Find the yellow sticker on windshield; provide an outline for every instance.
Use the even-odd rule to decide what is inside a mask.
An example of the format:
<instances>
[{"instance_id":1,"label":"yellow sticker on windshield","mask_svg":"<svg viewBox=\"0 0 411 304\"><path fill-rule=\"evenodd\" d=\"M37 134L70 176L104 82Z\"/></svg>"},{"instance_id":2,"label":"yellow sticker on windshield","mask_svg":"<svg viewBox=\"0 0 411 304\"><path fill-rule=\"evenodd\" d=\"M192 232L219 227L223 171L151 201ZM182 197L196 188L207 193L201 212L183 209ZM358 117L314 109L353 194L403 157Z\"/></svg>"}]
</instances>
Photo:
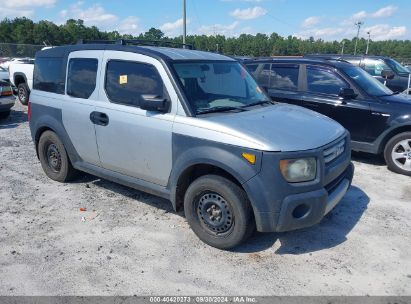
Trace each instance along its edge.
<instances>
[{"instance_id":1,"label":"yellow sticker on windshield","mask_svg":"<svg viewBox=\"0 0 411 304\"><path fill-rule=\"evenodd\" d=\"M127 75L120 75L119 78L119 83L120 85L125 84L127 84L128 80L128 79Z\"/></svg>"}]
</instances>

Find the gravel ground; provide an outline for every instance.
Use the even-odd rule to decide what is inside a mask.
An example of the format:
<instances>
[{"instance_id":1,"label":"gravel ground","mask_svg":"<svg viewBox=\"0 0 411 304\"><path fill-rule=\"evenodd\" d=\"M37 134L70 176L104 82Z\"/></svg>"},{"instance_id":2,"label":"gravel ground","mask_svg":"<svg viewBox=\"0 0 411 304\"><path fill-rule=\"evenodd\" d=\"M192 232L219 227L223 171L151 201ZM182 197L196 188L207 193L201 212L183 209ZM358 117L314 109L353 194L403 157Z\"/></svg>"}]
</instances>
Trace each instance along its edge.
<instances>
[{"instance_id":1,"label":"gravel ground","mask_svg":"<svg viewBox=\"0 0 411 304\"><path fill-rule=\"evenodd\" d=\"M61 184L48 179L43 172L34 150L27 122L26 109L17 103L9 119L0 121L0 295L211 295L411 295L411 178L390 173L380 159L360 154L354 156L356 173L352 187L343 200L320 224L308 229L285 233L255 234L246 244L232 252L218 250L201 243L189 228L182 214L173 212L168 201L87 175L74 183Z\"/></svg>"}]
</instances>

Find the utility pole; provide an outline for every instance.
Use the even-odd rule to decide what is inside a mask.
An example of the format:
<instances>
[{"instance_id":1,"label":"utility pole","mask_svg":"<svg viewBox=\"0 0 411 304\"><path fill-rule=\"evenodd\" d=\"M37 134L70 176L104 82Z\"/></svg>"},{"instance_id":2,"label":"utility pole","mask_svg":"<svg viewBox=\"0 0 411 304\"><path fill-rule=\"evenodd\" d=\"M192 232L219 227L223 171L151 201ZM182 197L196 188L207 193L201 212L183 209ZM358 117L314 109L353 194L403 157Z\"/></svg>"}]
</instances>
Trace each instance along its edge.
<instances>
[{"instance_id":1,"label":"utility pole","mask_svg":"<svg viewBox=\"0 0 411 304\"><path fill-rule=\"evenodd\" d=\"M359 34L361 26L364 24L362 21L359 21L355 23L355 27L356 25L358 29L357 30L357 34L355 46L354 55L356 55L358 42L359 38Z\"/></svg>"},{"instance_id":2,"label":"utility pole","mask_svg":"<svg viewBox=\"0 0 411 304\"><path fill-rule=\"evenodd\" d=\"M344 51L345 41L342 41L342 44L341 55L344 55Z\"/></svg>"},{"instance_id":3,"label":"utility pole","mask_svg":"<svg viewBox=\"0 0 411 304\"><path fill-rule=\"evenodd\" d=\"M186 0L183 0L183 44L187 44L186 43L186 31L187 29L186 24L187 26L186 19ZM184 46L185 49L185 45Z\"/></svg>"},{"instance_id":4,"label":"utility pole","mask_svg":"<svg viewBox=\"0 0 411 304\"><path fill-rule=\"evenodd\" d=\"M368 55L369 49L370 40L370 36L371 32L369 31L367 32L368 36L367 44L366 51L366 55Z\"/></svg>"}]
</instances>

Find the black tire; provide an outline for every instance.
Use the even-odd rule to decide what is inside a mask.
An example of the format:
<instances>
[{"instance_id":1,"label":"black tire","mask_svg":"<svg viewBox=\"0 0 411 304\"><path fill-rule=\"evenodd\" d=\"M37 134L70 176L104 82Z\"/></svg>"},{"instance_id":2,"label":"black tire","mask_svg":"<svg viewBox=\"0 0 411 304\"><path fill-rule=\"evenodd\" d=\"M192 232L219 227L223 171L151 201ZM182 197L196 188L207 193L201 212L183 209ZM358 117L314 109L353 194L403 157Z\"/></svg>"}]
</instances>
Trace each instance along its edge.
<instances>
[{"instance_id":1,"label":"black tire","mask_svg":"<svg viewBox=\"0 0 411 304\"><path fill-rule=\"evenodd\" d=\"M384 155L388 168L392 171L404 175L411 176L411 132L405 132L397 135L391 138L385 146ZM399 154L393 154L397 152Z\"/></svg>"},{"instance_id":2,"label":"black tire","mask_svg":"<svg viewBox=\"0 0 411 304\"><path fill-rule=\"evenodd\" d=\"M38 153L41 164L44 171L48 177L56 181L61 182L67 182L73 179L77 175L77 171L73 168L66 151L64 145L55 133L51 131L45 131L41 136L39 140L38 147Z\"/></svg>"},{"instance_id":3,"label":"black tire","mask_svg":"<svg viewBox=\"0 0 411 304\"><path fill-rule=\"evenodd\" d=\"M30 91L26 83L22 83L18 85L17 90L17 94L18 98L21 103L21 104L26 105L28 104Z\"/></svg>"},{"instance_id":4,"label":"black tire","mask_svg":"<svg viewBox=\"0 0 411 304\"><path fill-rule=\"evenodd\" d=\"M215 175L206 175L195 180L188 188L185 194L184 201L184 209L186 218L191 228L194 232L202 241L211 246L221 249L228 249L237 246L243 242L251 235L255 228L255 224L251 206L246 194L243 189L231 181L223 177Z\"/></svg>"},{"instance_id":5,"label":"black tire","mask_svg":"<svg viewBox=\"0 0 411 304\"><path fill-rule=\"evenodd\" d=\"M0 112L0 119L5 119L9 117L11 112L12 111L6 111L4 112Z\"/></svg>"}]
</instances>

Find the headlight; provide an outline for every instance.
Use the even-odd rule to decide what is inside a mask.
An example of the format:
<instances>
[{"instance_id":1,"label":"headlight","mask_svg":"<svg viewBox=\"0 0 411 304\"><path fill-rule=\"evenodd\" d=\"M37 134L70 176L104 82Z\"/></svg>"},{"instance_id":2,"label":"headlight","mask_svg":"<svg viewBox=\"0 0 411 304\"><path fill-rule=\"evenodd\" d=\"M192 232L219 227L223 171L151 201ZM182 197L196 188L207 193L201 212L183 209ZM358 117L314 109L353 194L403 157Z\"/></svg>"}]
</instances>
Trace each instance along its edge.
<instances>
[{"instance_id":1,"label":"headlight","mask_svg":"<svg viewBox=\"0 0 411 304\"><path fill-rule=\"evenodd\" d=\"M316 176L316 165L317 163L315 158L311 157L311 158L294 159L282 160L280 162L280 169L282 174L286 181L292 183L305 182L314 180Z\"/></svg>"}]
</instances>

